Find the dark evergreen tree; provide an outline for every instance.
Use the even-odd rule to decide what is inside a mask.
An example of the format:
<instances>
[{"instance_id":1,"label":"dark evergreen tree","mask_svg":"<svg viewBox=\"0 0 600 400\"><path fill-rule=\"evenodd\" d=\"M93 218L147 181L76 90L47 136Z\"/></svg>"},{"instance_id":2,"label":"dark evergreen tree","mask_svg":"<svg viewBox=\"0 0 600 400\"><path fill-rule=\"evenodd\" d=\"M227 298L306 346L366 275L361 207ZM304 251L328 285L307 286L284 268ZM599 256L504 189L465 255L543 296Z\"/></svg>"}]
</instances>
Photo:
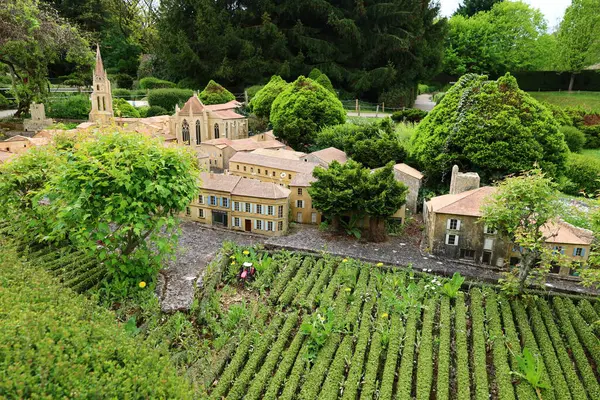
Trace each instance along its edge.
<instances>
[{"instance_id":1,"label":"dark evergreen tree","mask_svg":"<svg viewBox=\"0 0 600 400\"><path fill-rule=\"evenodd\" d=\"M494 4L495 4L500 2L504 0L464 0L462 4L458 8L455 13L455 15L461 15L467 17L472 16L478 12L483 11L490 11Z\"/></svg>"}]
</instances>

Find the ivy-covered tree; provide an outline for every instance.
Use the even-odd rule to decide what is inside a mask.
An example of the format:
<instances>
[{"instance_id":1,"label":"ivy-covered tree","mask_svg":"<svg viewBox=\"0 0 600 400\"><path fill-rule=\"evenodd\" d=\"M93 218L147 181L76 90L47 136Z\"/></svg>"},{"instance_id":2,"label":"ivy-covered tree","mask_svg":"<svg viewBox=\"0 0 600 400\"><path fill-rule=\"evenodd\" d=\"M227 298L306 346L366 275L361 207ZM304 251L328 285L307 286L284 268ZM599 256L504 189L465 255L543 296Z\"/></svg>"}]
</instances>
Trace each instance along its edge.
<instances>
[{"instance_id":1,"label":"ivy-covered tree","mask_svg":"<svg viewBox=\"0 0 600 400\"><path fill-rule=\"evenodd\" d=\"M201 101L206 105L219 104L226 103L230 101L235 100L235 96L221 85L212 80L211 79L202 92L200 92L198 96Z\"/></svg>"},{"instance_id":2,"label":"ivy-covered tree","mask_svg":"<svg viewBox=\"0 0 600 400\"><path fill-rule=\"evenodd\" d=\"M261 118L269 118L272 104L279 94L284 90L288 83L279 76L275 75L271 77L269 82L257 92L250 102L251 111L257 116Z\"/></svg>"},{"instance_id":3,"label":"ivy-covered tree","mask_svg":"<svg viewBox=\"0 0 600 400\"><path fill-rule=\"evenodd\" d=\"M495 81L489 81L487 77L469 74L462 77L446 94L442 100L422 121L417 127L412 143L412 153L430 178L445 180L453 164L459 165L462 170L478 172L485 183L503 177L509 174L531 169L536 162L540 165L549 176L559 176L564 167L568 151L564 138L551 112L525 92L519 89L515 78L508 74Z\"/></svg>"},{"instance_id":4,"label":"ivy-covered tree","mask_svg":"<svg viewBox=\"0 0 600 400\"><path fill-rule=\"evenodd\" d=\"M297 150L301 150L314 143L316 132L326 126L344 123L346 119L346 113L341 103L336 96L322 86L301 75L296 81L290 84L280 93L272 104L271 113L271 122L276 136L282 139L289 145Z\"/></svg>"},{"instance_id":5,"label":"ivy-covered tree","mask_svg":"<svg viewBox=\"0 0 600 400\"><path fill-rule=\"evenodd\" d=\"M12 80L12 92L18 103L17 117L27 114L31 101L41 102L47 97L49 85L48 72L51 65L62 61L66 61L77 65L84 69L88 69L93 61L93 54L90 50L88 41L80 34L77 28L58 16L55 10L37 0L15 0L2 3L0 10L0 63L8 66Z\"/></svg>"}]
</instances>

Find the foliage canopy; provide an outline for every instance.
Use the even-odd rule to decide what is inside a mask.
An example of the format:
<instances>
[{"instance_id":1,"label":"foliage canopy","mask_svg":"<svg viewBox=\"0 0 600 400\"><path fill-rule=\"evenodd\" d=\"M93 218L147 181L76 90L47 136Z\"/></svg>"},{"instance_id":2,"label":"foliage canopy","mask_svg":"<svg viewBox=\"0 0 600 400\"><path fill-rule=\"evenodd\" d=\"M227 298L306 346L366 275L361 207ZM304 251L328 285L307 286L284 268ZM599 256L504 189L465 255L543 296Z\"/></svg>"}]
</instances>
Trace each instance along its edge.
<instances>
[{"instance_id":1,"label":"foliage canopy","mask_svg":"<svg viewBox=\"0 0 600 400\"><path fill-rule=\"evenodd\" d=\"M206 85L203 91L199 93L198 98L206 105L219 104L226 103L230 101L235 100L235 96L221 85L212 80Z\"/></svg>"},{"instance_id":2,"label":"foliage canopy","mask_svg":"<svg viewBox=\"0 0 600 400\"><path fill-rule=\"evenodd\" d=\"M267 84L260 89L254 96L250 102L250 105L252 112L261 118L269 118L271 110L272 104L277 97L286 87L289 84L278 75L273 75Z\"/></svg>"}]
</instances>

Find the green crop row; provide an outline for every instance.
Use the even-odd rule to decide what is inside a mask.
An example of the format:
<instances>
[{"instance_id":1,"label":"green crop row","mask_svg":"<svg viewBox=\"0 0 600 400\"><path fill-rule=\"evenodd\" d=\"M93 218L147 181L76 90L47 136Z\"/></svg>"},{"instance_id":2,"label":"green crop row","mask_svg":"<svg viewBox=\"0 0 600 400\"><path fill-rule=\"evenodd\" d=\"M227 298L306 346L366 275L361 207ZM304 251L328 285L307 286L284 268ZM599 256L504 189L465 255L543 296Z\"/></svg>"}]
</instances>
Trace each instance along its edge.
<instances>
[{"instance_id":1,"label":"green crop row","mask_svg":"<svg viewBox=\"0 0 600 400\"><path fill-rule=\"evenodd\" d=\"M298 292L296 296L293 301L293 304L299 306L304 306L306 302L306 298L309 294L324 267L325 263L323 259L319 259L316 263L312 268L310 273L304 283L302 287Z\"/></svg>"},{"instance_id":2,"label":"green crop row","mask_svg":"<svg viewBox=\"0 0 600 400\"><path fill-rule=\"evenodd\" d=\"M507 353L498 306L496 295L494 291L488 290L486 293L486 318L488 326L489 337L492 344L493 363L495 370L495 379L498 390L499 398L508 400L515 399L514 389L512 383L511 371L507 357Z\"/></svg>"},{"instance_id":3,"label":"green crop row","mask_svg":"<svg viewBox=\"0 0 600 400\"><path fill-rule=\"evenodd\" d=\"M464 295L461 291L456 296L455 315L455 334L456 356L457 399L470 399L470 383L468 345L466 319L466 309Z\"/></svg>"},{"instance_id":4,"label":"green crop row","mask_svg":"<svg viewBox=\"0 0 600 400\"><path fill-rule=\"evenodd\" d=\"M414 357L418 315L419 314L418 310L410 311L406 324L406 330L403 351L398 376L398 385L396 398L400 399L409 399L411 394L413 374Z\"/></svg>"},{"instance_id":5,"label":"green crop row","mask_svg":"<svg viewBox=\"0 0 600 400\"><path fill-rule=\"evenodd\" d=\"M560 328L569 345L571 352L581 376L589 396L593 399L600 399L600 388L598 382L590 365L584 350L571 323L569 316L570 311L566 309L561 299L557 297L553 297L553 303L554 309L559 317L560 323Z\"/></svg>"},{"instance_id":6,"label":"green crop row","mask_svg":"<svg viewBox=\"0 0 600 400\"><path fill-rule=\"evenodd\" d=\"M304 342L305 336L299 333L297 333L289 347L285 352L281 361L277 366L277 369L275 374L271 380L264 396L263 397L264 400L272 400L276 399L280 388L288 374L288 373L293 367L297 358L303 358L298 356Z\"/></svg>"},{"instance_id":7,"label":"green crop row","mask_svg":"<svg viewBox=\"0 0 600 400\"><path fill-rule=\"evenodd\" d=\"M470 291L471 302L470 307L472 322L472 350L475 390L475 399L480 400L489 400L489 393L486 364L486 342L484 326L484 314L482 304L483 299L480 289L474 289Z\"/></svg>"},{"instance_id":8,"label":"green crop row","mask_svg":"<svg viewBox=\"0 0 600 400\"><path fill-rule=\"evenodd\" d=\"M600 337L600 317L596 311L588 300L581 300L578 305L579 310L582 316L591 327L594 332L599 339Z\"/></svg>"},{"instance_id":9,"label":"green crop row","mask_svg":"<svg viewBox=\"0 0 600 400\"><path fill-rule=\"evenodd\" d=\"M76 292L81 293L92 288L98 284L106 275L106 270L103 265L101 268L98 268L97 272L93 274L88 275L86 279L81 280L77 283L70 286L72 290Z\"/></svg>"},{"instance_id":10,"label":"green crop row","mask_svg":"<svg viewBox=\"0 0 600 400\"><path fill-rule=\"evenodd\" d=\"M361 310L363 302L373 295L374 285L369 285L370 269L364 266L360 271L360 276L352 293L347 295L352 297L352 302L345 319L345 326L348 331L354 331L357 326L358 320Z\"/></svg>"},{"instance_id":11,"label":"green crop row","mask_svg":"<svg viewBox=\"0 0 600 400\"><path fill-rule=\"evenodd\" d=\"M441 300L439 318L439 345L437 371L437 386L436 390L437 396L437 400L449 400L450 364L451 327L450 314L450 299L445 295Z\"/></svg>"},{"instance_id":12,"label":"green crop row","mask_svg":"<svg viewBox=\"0 0 600 400\"><path fill-rule=\"evenodd\" d=\"M284 349L289 339L290 335L296 326L298 321L298 314L294 313L288 316L282 329L278 336L276 341L267 356L260 370L254 378L244 398L246 400L258 400L260 397L271 375L279 360L280 356Z\"/></svg>"},{"instance_id":13,"label":"green crop row","mask_svg":"<svg viewBox=\"0 0 600 400\"><path fill-rule=\"evenodd\" d=\"M342 281L343 269L341 266L337 268L325 290L323 290L321 294L317 296L317 301L319 308L326 309L331 306L334 300L336 294Z\"/></svg>"},{"instance_id":14,"label":"green crop row","mask_svg":"<svg viewBox=\"0 0 600 400\"><path fill-rule=\"evenodd\" d=\"M403 331L403 326L401 316L395 312L391 317L390 340L388 345L387 354L384 367L379 394L379 399L391 399L393 394L394 384L398 358L402 341Z\"/></svg>"},{"instance_id":15,"label":"green crop row","mask_svg":"<svg viewBox=\"0 0 600 400\"><path fill-rule=\"evenodd\" d=\"M246 393L251 379L254 375L264 359L273 341L277 336L280 327L283 322L283 318L280 314L274 317L265 333L261 337L257 344L255 344L252 354L249 358L242 371L237 377L227 397L228 400L240 400Z\"/></svg>"},{"instance_id":16,"label":"green crop row","mask_svg":"<svg viewBox=\"0 0 600 400\"><path fill-rule=\"evenodd\" d=\"M531 319L530 324L533 328L534 334L537 340L551 380L551 384L553 388L556 398L561 400L565 399L566 400L571 399L571 395L569 389L552 344L535 303L533 303L528 308Z\"/></svg>"},{"instance_id":17,"label":"green crop row","mask_svg":"<svg viewBox=\"0 0 600 400\"><path fill-rule=\"evenodd\" d=\"M560 365L562 369L573 399L585 399L587 398L585 389L579 378L564 343L549 306L546 301L539 299L537 305L546 327L547 331L552 342Z\"/></svg>"},{"instance_id":18,"label":"green crop row","mask_svg":"<svg viewBox=\"0 0 600 400\"><path fill-rule=\"evenodd\" d=\"M336 353L333 361L326 374L325 382L319 395L319 399L328 400L337 398L341 387L344 381L346 365L350 360L352 353L353 338L352 335L346 335L343 340Z\"/></svg>"},{"instance_id":19,"label":"green crop row","mask_svg":"<svg viewBox=\"0 0 600 400\"><path fill-rule=\"evenodd\" d=\"M286 287L282 294L280 296L278 302L281 306L286 306L291 303L294 298L297 294L304 282L309 270L313 265L313 259L308 257L303 261L301 266L292 280Z\"/></svg>"},{"instance_id":20,"label":"green crop row","mask_svg":"<svg viewBox=\"0 0 600 400\"><path fill-rule=\"evenodd\" d=\"M360 326L358 335L358 339L354 353L352 357L350 369L344 386L343 400L355 400L361 380L366 352L371 334L371 323L373 306L375 301L375 295L373 294L365 303L362 314ZM372 279L369 285L370 290L374 290L375 283Z\"/></svg>"},{"instance_id":21,"label":"green crop row","mask_svg":"<svg viewBox=\"0 0 600 400\"><path fill-rule=\"evenodd\" d=\"M328 338L326 343L321 349L304 383L299 395L299 399L312 400L316 399L330 364L334 356L342 335L338 333L334 333Z\"/></svg>"},{"instance_id":22,"label":"green crop row","mask_svg":"<svg viewBox=\"0 0 600 400\"><path fill-rule=\"evenodd\" d=\"M284 390L278 400L290 400L294 399L297 393L298 387L302 378L305 374L308 369L310 364L304 353L301 353L297 358L291 371L290 375L286 378L285 383Z\"/></svg>"},{"instance_id":23,"label":"green crop row","mask_svg":"<svg viewBox=\"0 0 600 400\"><path fill-rule=\"evenodd\" d=\"M300 264L300 258L294 257L289 260L288 265L283 267L283 269L280 268L279 272L271 289L269 297L269 303L275 305L279 297L283 292L290 281L295 275Z\"/></svg>"},{"instance_id":24,"label":"green crop row","mask_svg":"<svg viewBox=\"0 0 600 400\"><path fill-rule=\"evenodd\" d=\"M377 375L379 370L380 358L382 348L381 341L381 335L379 331L376 331L371 338L371 343L366 368L365 375L361 392L360 400L371 400L377 388Z\"/></svg>"},{"instance_id":25,"label":"green crop row","mask_svg":"<svg viewBox=\"0 0 600 400\"><path fill-rule=\"evenodd\" d=\"M81 257L85 257L84 252L80 251L75 251L77 252L70 253L66 255L61 256L57 259L46 262L41 265L44 268L52 271L62 267L76 261Z\"/></svg>"},{"instance_id":26,"label":"green crop row","mask_svg":"<svg viewBox=\"0 0 600 400\"><path fill-rule=\"evenodd\" d=\"M213 390L210 397L211 399L216 400L221 399L227 392L231 384L235 379L238 372L245 362L250 348L258 334L257 332L251 331L246 333L230 363L220 377L216 386Z\"/></svg>"},{"instance_id":27,"label":"green crop row","mask_svg":"<svg viewBox=\"0 0 600 400\"><path fill-rule=\"evenodd\" d=\"M600 366L600 342L574 305L570 299L566 298L562 300L563 304L567 308L572 324L576 331L581 342L585 347L597 366Z\"/></svg>"},{"instance_id":28,"label":"green crop row","mask_svg":"<svg viewBox=\"0 0 600 400\"><path fill-rule=\"evenodd\" d=\"M309 309L313 309L316 305L323 288L329 282L330 278L334 272L334 265L332 261L328 261L324 267L318 279L313 287L309 293L304 303L305 307Z\"/></svg>"},{"instance_id":29,"label":"green crop row","mask_svg":"<svg viewBox=\"0 0 600 400\"><path fill-rule=\"evenodd\" d=\"M433 376L433 327L437 304L436 299L430 298L427 302L423 318L423 322L421 332L421 338L419 346L417 378L416 396L417 400L427 400L430 398Z\"/></svg>"}]
</instances>

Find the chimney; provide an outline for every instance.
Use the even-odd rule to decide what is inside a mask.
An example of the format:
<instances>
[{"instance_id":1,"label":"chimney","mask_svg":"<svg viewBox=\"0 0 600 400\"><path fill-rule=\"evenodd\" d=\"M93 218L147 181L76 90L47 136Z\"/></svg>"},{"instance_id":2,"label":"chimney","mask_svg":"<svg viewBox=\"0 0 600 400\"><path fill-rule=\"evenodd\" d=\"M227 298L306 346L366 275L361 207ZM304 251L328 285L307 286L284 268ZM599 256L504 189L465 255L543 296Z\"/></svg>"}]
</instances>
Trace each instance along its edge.
<instances>
[{"instance_id":1,"label":"chimney","mask_svg":"<svg viewBox=\"0 0 600 400\"><path fill-rule=\"evenodd\" d=\"M471 190L476 189L480 187L480 178L478 174L474 172L461 173L458 166L454 165L452 169L450 187L450 194L456 194Z\"/></svg>"}]
</instances>

